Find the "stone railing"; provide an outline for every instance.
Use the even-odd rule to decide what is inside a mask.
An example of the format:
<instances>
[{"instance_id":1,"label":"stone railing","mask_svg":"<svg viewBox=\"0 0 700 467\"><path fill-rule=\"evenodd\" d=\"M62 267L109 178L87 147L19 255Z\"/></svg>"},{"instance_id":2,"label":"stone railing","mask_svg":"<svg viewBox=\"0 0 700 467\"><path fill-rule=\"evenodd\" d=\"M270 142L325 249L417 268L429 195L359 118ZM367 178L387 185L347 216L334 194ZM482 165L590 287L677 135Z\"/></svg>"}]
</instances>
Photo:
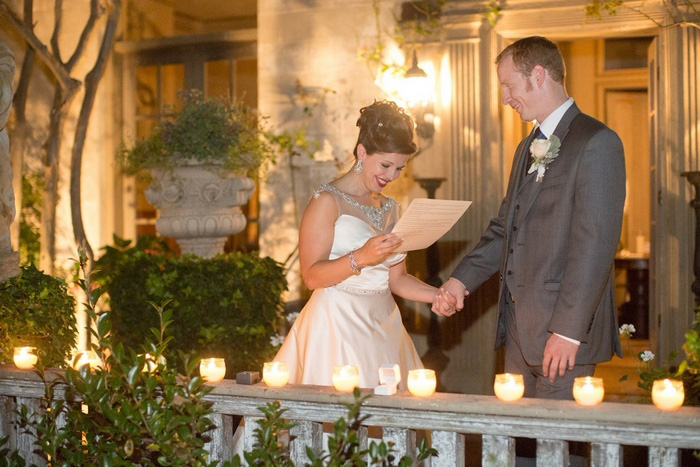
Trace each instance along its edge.
<instances>
[{"instance_id":1,"label":"stone railing","mask_svg":"<svg viewBox=\"0 0 700 467\"><path fill-rule=\"evenodd\" d=\"M514 437L537 438L537 466L568 466L568 440L591 443L591 466L622 466L622 445L648 446L648 466L671 466L679 464L680 449L700 449L700 408L683 407L675 412L663 412L650 405L603 403L595 407L582 407L574 402L526 399L513 403L502 403L492 396L437 393L428 398L418 399L402 391L392 396L373 396L366 401L362 410L370 427L361 431L363 443L377 431L385 441L393 441L400 454L414 453L417 434L429 433L432 446L438 450L440 456L432 459L432 466L463 466L468 459L480 458L483 466L506 466L515 464ZM291 434L297 437L289 445L296 466L306 462L305 445L320 451L323 441L323 424L348 415L344 404L354 401L351 395L337 393L331 387L289 386L278 389L266 388L263 383L247 386L226 380L217 384L208 398L213 402L213 420L217 427L208 446L212 459L226 459L232 456L234 448L234 425L243 415L243 442L245 446L252 446L255 420L261 416L257 408L277 399L287 411L284 415L297 423ZM31 456L33 438L13 427L14 409L21 404L34 408L44 393L43 385L32 372L0 366L0 437L10 436L10 449L19 449L22 454L38 464L40 460ZM475 437L481 437L481 443L464 442ZM480 454L468 451L473 446L481 450Z\"/></svg>"}]
</instances>

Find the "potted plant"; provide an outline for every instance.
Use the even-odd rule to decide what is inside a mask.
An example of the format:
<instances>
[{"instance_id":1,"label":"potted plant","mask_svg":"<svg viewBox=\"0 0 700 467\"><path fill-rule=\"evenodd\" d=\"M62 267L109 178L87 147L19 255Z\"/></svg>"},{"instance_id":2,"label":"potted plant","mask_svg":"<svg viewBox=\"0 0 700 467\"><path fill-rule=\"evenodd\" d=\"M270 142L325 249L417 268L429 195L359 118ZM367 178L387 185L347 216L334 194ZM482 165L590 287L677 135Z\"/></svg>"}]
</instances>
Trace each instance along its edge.
<instances>
[{"instance_id":1,"label":"potted plant","mask_svg":"<svg viewBox=\"0 0 700 467\"><path fill-rule=\"evenodd\" d=\"M239 207L247 202L254 189L254 177L258 177L267 164L274 163L274 152L261 121L251 109L242 104L218 98L206 98L198 89L180 93L182 104L181 110L168 109L169 118L157 125L149 136L128 147L124 146L120 149L118 158L123 169L127 174L150 173L150 184L145 196L161 213L155 227L162 235L176 239L183 254L190 253L209 258L222 251L227 237L245 228L246 220Z\"/></svg>"}]
</instances>

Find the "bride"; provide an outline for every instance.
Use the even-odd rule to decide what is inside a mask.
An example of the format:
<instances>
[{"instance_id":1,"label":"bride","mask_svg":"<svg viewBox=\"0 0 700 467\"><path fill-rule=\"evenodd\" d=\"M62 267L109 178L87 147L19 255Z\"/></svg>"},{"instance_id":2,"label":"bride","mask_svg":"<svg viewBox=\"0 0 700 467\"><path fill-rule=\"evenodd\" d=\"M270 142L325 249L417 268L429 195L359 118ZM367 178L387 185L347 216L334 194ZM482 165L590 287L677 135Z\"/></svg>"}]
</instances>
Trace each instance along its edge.
<instances>
[{"instance_id":1,"label":"bride","mask_svg":"<svg viewBox=\"0 0 700 467\"><path fill-rule=\"evenodd\" d=\"M405 388L408 370L424 367L402 323L399 310L391 293L409 300L431 303L439 290L407 273L404 260L406 255L394 253L403 240L390 232L399 217L399 207L394 200L382 195L383 188L399 177L409 159L416 151L413 120L391 101L379 101L361 109L358 121L359 135L353 152L356 160L352 168L339 178L319 187L306 207L300 226L299 247L301 273L306 286L314 292L294 323L275 359L288 363L291 383L301 384L332 385L332 368L337 365L354 365L360 369L360 387L371 388L379 384L378 369L384 364L399 364L401 371L401 388Z\"/></svg>"}]
</instances>

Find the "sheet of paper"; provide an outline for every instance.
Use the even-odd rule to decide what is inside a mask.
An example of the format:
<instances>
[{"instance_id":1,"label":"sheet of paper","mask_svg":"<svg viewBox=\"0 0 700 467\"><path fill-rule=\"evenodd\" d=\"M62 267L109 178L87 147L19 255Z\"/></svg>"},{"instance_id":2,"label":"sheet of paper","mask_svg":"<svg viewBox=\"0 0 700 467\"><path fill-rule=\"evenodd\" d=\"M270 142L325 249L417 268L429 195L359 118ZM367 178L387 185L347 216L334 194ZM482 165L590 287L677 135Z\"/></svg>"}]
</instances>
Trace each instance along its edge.
<instances>
[{"instance_id":1,"label":"sheet of paper","mask_svg":"<svg viewBox=\"0 0 700 467\"><path fill-rule=\"evenodd\" d=\"M394 227L392 231L400 236L405 240L396 252L405 252L427 248L445 234L457 221L471 204L471 201L455 200L445 200L418 198L413 200Z\"/></svg>"}]
</instances>

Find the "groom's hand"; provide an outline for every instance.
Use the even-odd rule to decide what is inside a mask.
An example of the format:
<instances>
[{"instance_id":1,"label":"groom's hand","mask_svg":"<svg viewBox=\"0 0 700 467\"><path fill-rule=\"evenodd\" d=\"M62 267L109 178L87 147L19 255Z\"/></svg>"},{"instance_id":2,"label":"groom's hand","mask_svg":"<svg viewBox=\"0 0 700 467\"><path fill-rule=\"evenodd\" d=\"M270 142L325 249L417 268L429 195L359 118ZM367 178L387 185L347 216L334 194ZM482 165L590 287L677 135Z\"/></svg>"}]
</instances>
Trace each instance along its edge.
<instances>
[{"instance_id":1,"label":"groom's hand","mask_svg":"<svg viewBox=\"0 0 700 467\"><path fill-rule=\"evenodd\" d=\"M544 356L542 369L544 376L549 378L550 382L554 382L557 373L563 377L566 370L573 370L575 365L576 356L579 345L563 338L557 334L553 334L547 341L544 352Z\"/></svg>"},{"instance_id":2,"label":"groom's hand","mask_svg":"<svg viewBox=\"0 0 700 467\"><path fill-rule=\"evenodd\" d=\"M439 290L436 298L432 306L432 311L438 315L443 316L452 316L456 311L460 311L464 305L464 297L470 294L469 293L461 282L454 278L450 278Z\"/></svg>"}]
</instances>

